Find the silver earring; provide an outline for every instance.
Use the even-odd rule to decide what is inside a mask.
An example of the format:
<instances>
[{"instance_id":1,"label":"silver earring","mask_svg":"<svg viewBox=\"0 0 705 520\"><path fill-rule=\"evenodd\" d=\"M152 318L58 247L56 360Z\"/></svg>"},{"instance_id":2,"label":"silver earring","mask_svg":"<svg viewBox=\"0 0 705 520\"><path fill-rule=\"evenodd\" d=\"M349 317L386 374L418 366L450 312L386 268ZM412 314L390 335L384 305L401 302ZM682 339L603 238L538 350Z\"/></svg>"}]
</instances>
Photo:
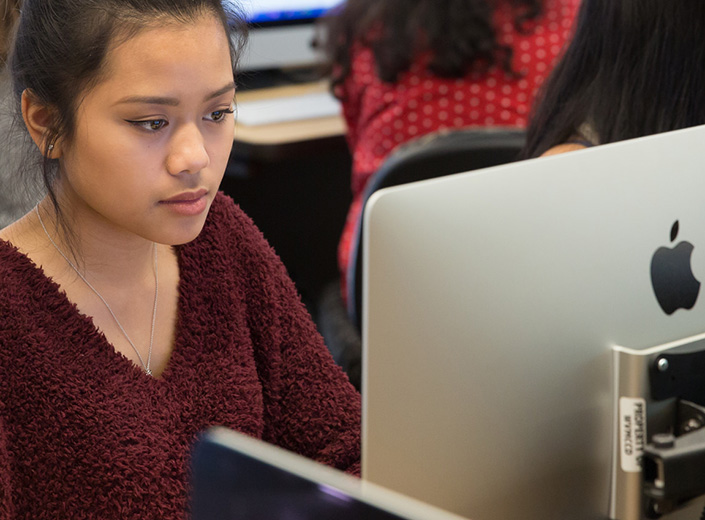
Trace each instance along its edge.
<instances>
[{"instance_id":1,"label":"silver earring","mask_svg":"<svg viewBox=\"0 0 705 520\"><path fill-rule=\"evenodd\" d=\"M48 151L51 152L54 148L54 144L49 144L48 147Z\"/></svg>"}]
</instances>

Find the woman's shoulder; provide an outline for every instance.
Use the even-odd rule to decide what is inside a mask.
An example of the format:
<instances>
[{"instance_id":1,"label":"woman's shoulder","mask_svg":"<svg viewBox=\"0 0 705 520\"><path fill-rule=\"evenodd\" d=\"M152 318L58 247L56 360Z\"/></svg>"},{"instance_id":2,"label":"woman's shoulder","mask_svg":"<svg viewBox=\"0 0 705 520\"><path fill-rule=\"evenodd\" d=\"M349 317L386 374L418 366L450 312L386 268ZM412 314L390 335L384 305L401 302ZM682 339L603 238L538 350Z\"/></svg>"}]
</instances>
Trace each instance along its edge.
<instances>
[{"instance_id":1,"label":"woman's shoulder","mask_svg":"<svg viewBox=\"0 0 705 520\"><path fill-rule=\"evenodd\" d=\"M223 291L227 287L237 287L245 299L252 298L262 298L266 294L278 294L287 283L286 269L277 254L250 218L230 197L222 193L218 193L213 202L204 229L196 240L180 248L180 263L182 268L197 274L199 279L218 279L218 290Z\"/></svg>"},{"instance_id":2,"label":"woman's shoulder","mask_svg":"<svg viewBox=\"0 0 705 520\"><path fill-rule=\"evenodd\" d=\"M556 155L568 152L575 151L587 148L586 144L581 143L577 142L569 142L561 144L552 147L542 154L541 157Z\"/></svg>"},{"instance_id":3,"label":"woman's shoulder","mask_svg":"<svg viewBox=\"0 0 705 520\"><path fill-rule=\"evenodd\" d=\"M58 292L54 288L50 279L45 276L43 270L11 243L5 240L0 239L0 332L5 331L15 336L26 327L33 328L36 324L33 320L32 314L39 309L38 304L46 307L58 303L61 299Z\"/></svg>"},{"instance_id":4,"label":"woman's shoulder","mask_svg":"<svg viewBox=\"0 0 705 520\"><path fill-rule=\"evenodd\" d=\"M220 191L216 195L211 205L207 219L203 229L197 240L220 238L232 239L233 237L240 239L257 232L253 222L233 200L231 197Z\"/></svg>"},{"instance_id":5,"label":"woman's shoulder","mask_svg":"<svg viewBox=\"0 0 705 520\"><path fill-rule=\"evenodd\" d=\"M184 256L201 258L205 255L209 257L209 262L234 262L240 265L260 262L265 257L270 257L273 253L267 241L249 216L235 203L231 197L222 192L218 192L212 204L204 227L197 239L183 247Z\"/></svg>"},{"instance_id":6,"label":"woman's shoulder","mask_svg":"<svg viewBox=\"0 0 705 520\"><path fill-rule=\"evenodd\" d=\"M598 135L591 125L584 123L564 142L554 145L542 154L541 156L550 156L592 147L596 145L600 142Z\"/></svg>"},{"instance_id":7,"label":"woman's shoulder","mask_svg":"<svg viewBox=\"0 0 705 520\"><path fill-rule=\"evenodd\" d=\"M6 239L6 235L0 235L0 279L3 283L0 283L0 290L16 285L26 283L26 279L37 269L29 258L25 255L12 243Z\"/></svg>"}]
</instances>

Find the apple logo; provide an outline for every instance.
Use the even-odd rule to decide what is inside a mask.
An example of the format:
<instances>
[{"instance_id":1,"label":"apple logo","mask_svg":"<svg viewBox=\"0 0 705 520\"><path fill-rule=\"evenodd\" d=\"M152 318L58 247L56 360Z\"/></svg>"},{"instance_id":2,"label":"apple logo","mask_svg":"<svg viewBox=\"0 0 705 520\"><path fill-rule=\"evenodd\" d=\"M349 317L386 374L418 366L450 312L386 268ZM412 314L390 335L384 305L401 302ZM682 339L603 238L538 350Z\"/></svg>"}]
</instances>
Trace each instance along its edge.
<instances>
[{"instance_id":1,"label":"apple logo","mask_svg":"<svg viewBox=\"0 0 705 520\"><path fill-rule=\"evenodd\" d=\"M652 257L651 266L651 280L656 299L663 310L668 316L680 308L690 309L694 306L699 293L700 283L694 276L691 269L691 257L694 247L690 242L682 241L672 248L659 247ZM675 221L671 230L671 242L675 241L679 230L679 222Z\"/></svg>"}]
</instances>

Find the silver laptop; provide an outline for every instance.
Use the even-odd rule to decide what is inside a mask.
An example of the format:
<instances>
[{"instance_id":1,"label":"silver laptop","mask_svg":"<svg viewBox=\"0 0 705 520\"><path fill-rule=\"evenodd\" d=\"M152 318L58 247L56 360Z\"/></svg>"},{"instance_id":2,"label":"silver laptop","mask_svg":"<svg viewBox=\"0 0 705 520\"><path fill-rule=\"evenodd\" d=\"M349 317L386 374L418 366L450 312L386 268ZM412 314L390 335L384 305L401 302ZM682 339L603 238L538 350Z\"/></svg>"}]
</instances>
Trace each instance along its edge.
<instances>
[{"instance_id":1,"label":"silver laptop","mask_svg":"<svg viewBox=\"0 0 705 520\"><path fill-rule=\"evenodd\" d=\"M191 497L190 502L191 520L462 520L462 518L418 501L384 489L277 447L221 427L216 427L204 433L195 446L192 456Z\"/></svg>"},{"instance_id":2,"label":"silver laptop","mask_svg":"<svg viewBox=\"0 0 705 520\"><path fill-rule=\"evenodd\" d=\"M616 486L618 462L617 386L613 379L613 347L639 351L705 332L705 297L698 281L705 281L705 126L381 190L366 206L363 295L363 478L476 520L542 520L608 518L633 520L636 509L623 503L631 499ZM661 269L659 248L674 249L684 253ZM640 476L637 462L620 466ZM675 273L681 260L685 268L682 280Z\"/></svg>"}]
</instances>

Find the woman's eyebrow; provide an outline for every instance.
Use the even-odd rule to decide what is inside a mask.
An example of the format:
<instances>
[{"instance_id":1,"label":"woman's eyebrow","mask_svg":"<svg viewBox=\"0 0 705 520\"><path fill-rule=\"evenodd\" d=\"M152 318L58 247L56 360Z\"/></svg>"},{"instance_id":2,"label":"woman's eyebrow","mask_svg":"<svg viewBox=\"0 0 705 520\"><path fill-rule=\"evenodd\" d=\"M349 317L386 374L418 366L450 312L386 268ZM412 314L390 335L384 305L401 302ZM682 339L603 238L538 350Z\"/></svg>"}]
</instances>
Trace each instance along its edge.
<instances>
[{"instance_id":1,"label":"woman's eyebrow","mask_svg":"<svg viewBox=\"0 0 705 520\"><path fill-rule=\"evenodd\" d=\"M204 101L208 101L218 97L232 90L235 90L235 82L230 82L225 86L213 92L205 97Z\"/></svg>"},{"instance_id":2,"label":"woman's eyebrow","mask_svg":"<svg viewBox=\"0 0 705 520\"><path fill-rule=\"evenodd\" d=\"M128 96L117 101L114 105L123 104L150 104L155 105L178 106L180 103L179 99L171 97L159 96ZM235 85L233 81L223 87L205 96L204 101L208 101L218 97L232 90L235 90Z\"/></svg>"}]
</instances>

